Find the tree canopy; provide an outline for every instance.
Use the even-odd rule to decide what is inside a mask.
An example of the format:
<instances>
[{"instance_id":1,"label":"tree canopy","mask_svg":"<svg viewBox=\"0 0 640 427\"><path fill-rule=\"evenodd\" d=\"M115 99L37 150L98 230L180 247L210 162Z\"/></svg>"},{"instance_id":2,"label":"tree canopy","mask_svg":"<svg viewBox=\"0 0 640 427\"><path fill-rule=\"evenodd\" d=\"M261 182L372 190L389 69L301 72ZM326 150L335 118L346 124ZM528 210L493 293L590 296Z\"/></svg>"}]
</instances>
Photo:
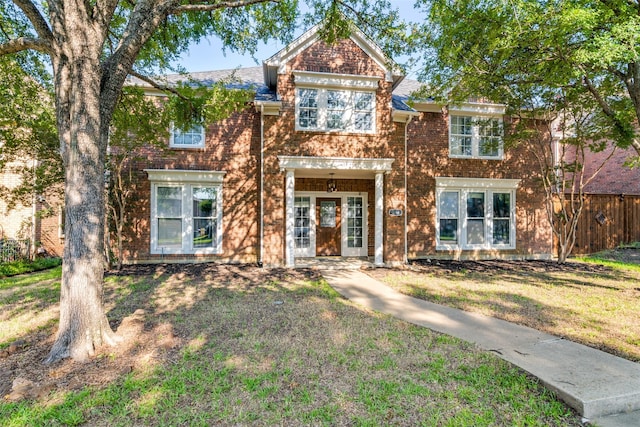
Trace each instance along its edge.
<instances>
[{"instance_id":1,"label":"tree canopy","mask_svg":"<svg viewBox=\"0 0 640 427\"><path fill-rule=\"evenodd\" d=\"M179 126L191 119L202 120L205 115L220 113L216 106L229 99L222 90L206 91L189 84L173 87L155 77L177 67L170 66L190 44L208 36L219 37L227 49L253 53L258 41L275 38L285 41L291 40L299 13L297 0L139 0L134 2L122 0L13 0L0 4L0 57L12 54L17 64L35 80L52 88L59 153L63 165L65 198L65 241L61 295L60 323L57 337L47 361L54 362L62 358L87 359L102 343L115 344L117 340L110 328L102 307L105 209L104 173L112 119L128 76L132 75L175 97L175 104L182 113L176 116ZM308 19L323 20L321 35L331 42L348 34L351 20L380 43L390 55L404 47L397 36L403 34L404 27L394 24L397 14L388 1L353 0L312 0L306 3L309 10Z\"/></svg>"},{"instance_id":2,"label":"tree canopy","mask_svg":"<svg viewBox=\"0 0 640 427\"><path fill-rule=\"evenodd\" d=\"M601 136L624 148L632 145L640 154L640 142L637 125L640 114L640 3L624 0L600 1L564 0L518 0L506 2L501 0L418 0L417 5L425 11L429 18L414 34L414 42L427 47L421 50L421 59L424 65L421 78L428 82L431 90L449 99L460 100L481 96L506 104L514 111L528 111L560 110L565 103L587 103L592 105L592 124L600 126Z\"/></svg>"}]
</instances>

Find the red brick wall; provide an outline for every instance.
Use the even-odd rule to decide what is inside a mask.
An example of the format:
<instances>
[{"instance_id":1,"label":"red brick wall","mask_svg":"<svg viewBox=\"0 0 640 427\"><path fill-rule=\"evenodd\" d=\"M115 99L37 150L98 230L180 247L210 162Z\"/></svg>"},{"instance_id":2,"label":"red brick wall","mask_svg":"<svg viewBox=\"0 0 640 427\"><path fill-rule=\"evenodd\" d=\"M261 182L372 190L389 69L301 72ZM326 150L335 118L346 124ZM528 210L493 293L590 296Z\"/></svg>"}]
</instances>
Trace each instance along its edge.
<instances>
[{"instance_id":1,"label":"red brick wall","mask_svg":"<svg viewBox=\"0 0 640 427\"><path fill-rule=\"evenodd\" d=\"M401 208L404 196L402 183L403 177L404 151L403 130L398 130L392 121L390 108L391 84L385 80L385 72L351 40L345 40L332 47L320 41L301 53L287 64L287 73L278 76L278 92L282 101L281 116L265 118L265 190L267 196L265 202L265 264L281 264L285 254L284 240L284 223L285 211L284 188L285 172L279 169L278 155L299 156L373 158L394 158L393 172L385 176L385 211L392 208ZM295 95L294 70L326 72L375 76L379 78L379 86L376 92L376 134L362 134L342 132L315 132L295 130ZM391 261L401 261L403 252L402 218L385 218L385 259ZM374 235L372 229L368 235L369 243L373 244ZM373 227L374 219L372 211L369 216L369 224ZM370 204L375 200L370 196Z\"/></svg>"},{"instance_id":2,"label":"red brick wall","mask_svg":"<svg viewBox=\"0 0 640 427\"><path fill-rule=\"evenodd\" d=\"M37 222L36 233L36 238L40 247L45 250L47 255L60 257L63 255L64 243L64 239L61 235L60 218L61 220L60 212L63 208L63 204L60 197L54 196L49 196L45 203L40 204L36 207L47 211L47 215L42 216Z\"/></svg>"},{"instance_id":3,"label":"red brick wall","mask_svg":"<svg viewBox=\"0 0 640 427\"><path fill-rule=\"evenodd\" d=\"M384 176L384 261L389 262L403 261L405 244L404 217L388 217L388 209L404 209L405 151L405 124L393 122L390 109L391 83L385 80L385 72L350 39L332 46L318 42L287 63L287 72L278 76L278 94L283 105L280 116L264 116L264 246L263 260L266 265L284 264L285 254L285 172L280 169L278 156L350 157L359 158L391 158L393 170ZM126 261L157 259L161 256L149 254L150 240L149 232L150 184L143 169L195 169L227 171L223 186L223 254L205 259L256 261L259 253L260 200L259 187L260 138L261 126L259 114L250 106L246 110L207 128L205 149L171 149L164 153L148 150L145 160L135 163L138 179L137 198L127 221L126 240ZM544 196L538 185L531 155L521 148L508 152L502 161L449 159L447 116L441 113L424 113L410 123L408 130L408 241L409 258L457 255L435 250L435 177L522 178L517 191L517 248L511 251L496 253L473 253L472 256L500 255L532 256L551 252L551 240L544 210ZM371 134L295 131L295 97L294 70L375 76L380 79L376 93L376 132ZM342 191L367 191L369 199L369 254L373 256L374 232L374 176L360 180L338 180L338 185L346 188ZM326 180L308 179L299 176L296 180L296 191L325 191ZM180 255L164 259L192 259L197 257Z\"/></svg>"},{"instance_id":4,"label":"red brick wall","mask_svg":"<svg viewBox=\"0 0 640 427\"><path fill-rule=\"evenodd\" d=\"M436 228L435 177L452 177L510 179L521 179L516 194L516 249L508 251L464 251L462 256L471 257L498 256L529 256L546 255L552 253L550 229L544 207L544 195L534 157L525 145L513 148L506 148L503 160L458 159L448 157L448 118L446 113L422 113L420 117L413 120L408 127L408 222L409 258L437 256L459 256L454 253L443 251L436 251Z\"/></svg>"},{"instance_id":5,"label":"red brick wall","mask_svg":"<svg viewBox=\"0 0 640 427\"><path fill-rule=\"evenodd\" d=\"M168 260L220 259L226 261L256 262L258 250L259 169L260 118L253 108L248 108L225 120L207 127L205 147L196 149L175 149L169 148L163 152L149 148L145 154L145 158L135 162L134 168L137 172L137 184L135 200L128 211L124 260L128 262L140 260ZM176 255L150 255L150 233L149 228L151 187L144 169L176 169L226 171L222 188L223 208L222 231L223 252L215 256Z\"/></svg>"},{"instance_id":6,"label":"red brick wall","mask_svg":"<svg viewBox=\"0 0 640 427\"><path fill-rule=\"evenodd\" d=\"M43 248L49 256L62 256L64 241L59 234L59 211L62 205L59 194L60 188L51 187L43 196L45 198L36 204L35 236L32 231L33 209L33 204L23 205L19 203L12 210L8 210L5 202L0 197L0 238L17 239L31 239L35 237L35 249ZM20 185L22 176L12 171L12 165L8 165L0 176L0 185L10 189Z\"/></svg>"}]
</instances>

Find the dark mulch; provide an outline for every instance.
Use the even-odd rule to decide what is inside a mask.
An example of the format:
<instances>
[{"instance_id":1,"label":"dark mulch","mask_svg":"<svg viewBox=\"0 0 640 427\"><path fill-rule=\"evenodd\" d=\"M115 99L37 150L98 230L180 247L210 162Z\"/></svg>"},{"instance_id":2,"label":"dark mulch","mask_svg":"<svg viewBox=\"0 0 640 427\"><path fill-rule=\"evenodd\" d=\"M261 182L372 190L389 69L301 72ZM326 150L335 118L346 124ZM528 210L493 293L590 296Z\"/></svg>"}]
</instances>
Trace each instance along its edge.
<instances>
[{"instance_id":1,"label":"dark mulch","mask_svg":"<svg viewBox=\"0 0 640 427\"><path fill-rule=\"evenodd\" d=\"M489 272L493 271L510 272L578 272L601 273L612 271L609 267L593 264L573 262L568 262L561 264L556 261L550 260L494 260L472 261L467 260L463 261L432 259L425 259L423 260L415 260L410 263L411 267L420 271L427 272L443 272L447 273L456 272Z\"/></svg>"},{"instance_id":2,"label":"dark mulch","mask_svg":"<svg viewBox=\"0 0 640 427\"><path fill-rule=\"evenodd\" d=\"M300 279L316 280L320 276L317 271L304 269L297 270L293 270L285 268L261 269L256 264L228 264L206 263L173 264L163 263L161 264L146 264L124 265L120 271L113 269L106 272L104 276L154 276L179 274L183 277L190 279L196 279L208 276L214 277L224 274L237 279L242 279L251 281L280 280L293 277Z\"/></svg>"}]
</instances>

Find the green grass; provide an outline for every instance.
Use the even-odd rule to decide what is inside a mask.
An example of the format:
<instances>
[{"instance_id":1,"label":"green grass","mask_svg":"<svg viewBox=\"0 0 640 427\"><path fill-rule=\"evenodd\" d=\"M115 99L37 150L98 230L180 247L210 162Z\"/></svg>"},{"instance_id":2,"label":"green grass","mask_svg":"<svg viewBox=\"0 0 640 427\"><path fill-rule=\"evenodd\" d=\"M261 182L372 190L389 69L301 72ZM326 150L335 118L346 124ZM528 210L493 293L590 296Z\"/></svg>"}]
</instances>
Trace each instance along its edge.
<instances>
[{"instance_id":1,"label":"green grass","mask_svg":"<svg viewBox=\"0 0 640 427\"><path fill-rule=\"evenodd\" d=\"M579 261L602 265L620 270L640 271L640 258L628 258L627 253L637 254L640 249L640 242L636 242L628 245L622 245L615 249L607 250L585 256L575 258Z\"/></svg>"},{"instance_id":2,"label":"green grass","mask_svg":"<svg viewBox=\"0 0 640 427\"><path fill-rule=\"evenodd\" d=\"M61 265L61 258L41 258L34 261L24 261L24 260L5 263L0 263L0 279L3 278L51 268Z\"/></svg>"},{"instance_id":3,"label":"green grass","mask_svg":"<svg viewBox=\"0 0 640 427\"><path fill-rule=\"evenodd\" d=\"M12 276L0 279L0 290L9 289L15 289L20 287L35 286L41 285L42 283L56 279L60 279L62 267L58 264L58 266L27 275L20 275Z\"/></svg>"},{"instance_id":4,"label":"green grass","mask_svg":"<svg viewBox=\"0 0 640 427\"><path fill-rule=\"evenodd\" d=\"M469 262L466 266L456 265L450 272L446 262L421 267L414 271L375 270L369 273L401 292L414 297L445 305L502 319L573 340L636 361L640 361L640 325L637 321L637 315L640 311L640 266L629 261L603 260L603 255L595 255L584 260L589 264L572 262L557 268L557 264L532 263L511 269L508 262Z\"/></svg>"},{"instance_id":5,"label":"green grass","mask_svg":"<svg viewBox=\"0 0 640 427\"><path fill-rule=\"evenodd\" d=\"M507 363L460 340L362 309L339 297L322 279L301 271L268 271L246 266L210 266L207 271L194 270L201 266L184 266L182 271L107 277L105 301L111 319L126 319L135 312L141 317L139 329L129 321L133 338L86 364L65 364L49 367L25 366L22 376L40 378L58 378L58 386L46 399L15 402L0 401L0 426L99 425L125 426L130 425L236 425L475 426L579 426L579 417L534 380ZM170 349L157 344L170 329L181 342ZM64 384L77 377L88 385L78 391L66 388ZM29 286L22 284L13 288L16 292L39 287L36 280ZM40 296L42 305L53 304L46 296ZM133 368L117 375L122 366ZM41 377L32 374L37 369Z\"/></svg>"},{"instance_id":6,"label":"green grass","mask_svg":"<svg viewBox=\"0 0 640 427\"><path fill-rule=\"evenodd\" d=\"M622 261L608 259L603 257L597 254L593 254L593 255L581 257L576 258L576 260L584 262L606 266L614 269L623 270L628 270L640 272L640 265L633 263Z\"/></svg>"}]
</instances>

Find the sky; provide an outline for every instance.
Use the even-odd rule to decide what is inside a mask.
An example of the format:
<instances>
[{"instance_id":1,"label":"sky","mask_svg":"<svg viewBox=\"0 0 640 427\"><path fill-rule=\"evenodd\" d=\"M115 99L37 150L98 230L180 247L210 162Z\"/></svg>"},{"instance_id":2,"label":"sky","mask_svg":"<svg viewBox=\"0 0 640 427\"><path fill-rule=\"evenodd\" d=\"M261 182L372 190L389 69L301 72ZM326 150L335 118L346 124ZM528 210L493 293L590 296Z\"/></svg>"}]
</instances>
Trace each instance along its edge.
<instances>
[{"instance_id":1,"label":"sky","mask_svg":"<svg viewBox=\"0 0 640 427\"><path fill-rule=\"evenodd\" d=\"M181 56L180 64L189 72L230 69L241 67L252 67L261 65L263 61L275 54L285 46L280 42L273 40L266 44L261 43L254 57L258 60L257 64L250 54L240 54L228 51L224 55L222 52L222 44L217 38L208 38L197 44L192 45L186 53ZM402 19L415 19L417 13L413 7L414 0L391 0L392 6L398 8ZM307 28L299 28L295 34L296 37L303 33Z\"/></svg>"}]
</instances>

